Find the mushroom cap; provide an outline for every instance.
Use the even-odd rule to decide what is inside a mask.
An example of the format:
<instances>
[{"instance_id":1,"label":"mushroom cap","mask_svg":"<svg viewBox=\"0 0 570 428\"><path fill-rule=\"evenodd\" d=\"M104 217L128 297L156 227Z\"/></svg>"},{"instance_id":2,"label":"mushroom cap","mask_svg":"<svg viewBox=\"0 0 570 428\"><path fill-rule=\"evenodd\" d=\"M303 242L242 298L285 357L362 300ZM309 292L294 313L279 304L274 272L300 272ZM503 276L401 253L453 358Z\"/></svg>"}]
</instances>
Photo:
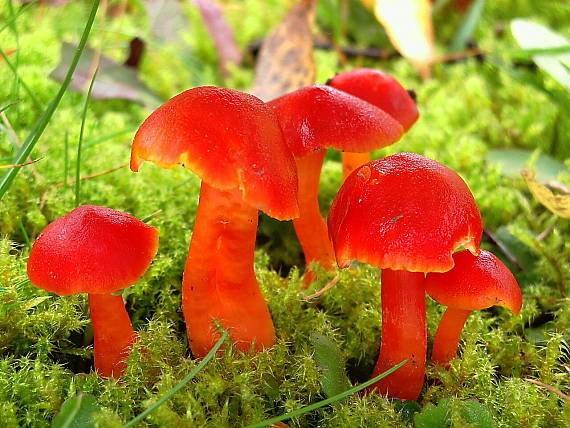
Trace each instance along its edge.
<instances>
[{"instance_id":1,"label":"mushroom cap","mask_svg":"<svg viewBox=\"0 0 570 428\"><path fill-rule=\"evenodd\" d=\"M338 264L341 268L348 267L354 259L379 267L414 272L445 272L453 267L452 252L462 246L477 254L482 232L481 216L474 199L466 183L451 169L435 161L414 153L399 153L379 160L370 162L354 170L345 181L331 207L328 216L329 235L333 243Z\"/></svg>"},{"instance_id":2,"label":"mushroom cap","mask_svg":"<svg viewBox=\"0 0 570 428\"><path fill-rule=\"evenodd\" d=\"M452 308L472 311L483 309L496 305L504 306L511 310L515 315L519 313L522 305L522 295L519 285L510 270L493 254L482 249L478 256L474 256L468 251L462 251L455 253L453 257L455 264L454 268L444 273L429 273L426 277L425 283L427 293L438 302Z\"/></svg>"},{"instance_id":3,"label":"mushroom cap","mask_svg":"<svg viewBox=\"0 0 570 428\"><path fill-rule=\"evenodd\" d=\"M413 125L418 118L419 114L415 101L410 95L395 78L388 74L375 69L367 68L362 68L338 74L328 82L330 86L353 95L366 101L380 108L389 114L395 119L400 122L406 132Z\"/></svg>"},{"instance_id":4,"label":"mushroom cap","mask_svg":"<svg viewBox=\"0 0 570 428\"><path fill-rule=\"evenodd\" d=\"M399 140L403 134L403 127L387 113L359 98L325 85L313 85L292 92L269 102L276 113L287 144L295 157L302 157L314 151L330 147L343 151L356 152L367 152L387 146Z\"/></svg>"},{"instance_id":5,"label":"mushroom cap","mask_svg":"<svg viewBox=\"0 0 570 428\"><path fill-rule=\"evenodd\" d=\"M69 295L81 293L103 294L115 292L130 286L139 280L149 266L157 251L158 245L158 230L146 224L129 214L108 208L91 205L82 205L48 225L34 242L27 264L27 271L31 284L59 295Z\"/></svg>"},{"instance_id":6,"label":"mushroom cap","mask_svg":"<svg viewBox=\"0 0 570 428\"><path fill-rule=\"evenodd\" d=\"M210 185L221 190L241 189L244 201L278 219L287 219L298 217L296 168L293 157L285 143L275 114L266 104L252 95L225 88L208 86L190 89L172 98L152 113L140 127L135 136L131 154L131 169L137 172L143 160L151 161L163 168L173 168L180 164L197 174Z\"/></svg>"}]
</instances>

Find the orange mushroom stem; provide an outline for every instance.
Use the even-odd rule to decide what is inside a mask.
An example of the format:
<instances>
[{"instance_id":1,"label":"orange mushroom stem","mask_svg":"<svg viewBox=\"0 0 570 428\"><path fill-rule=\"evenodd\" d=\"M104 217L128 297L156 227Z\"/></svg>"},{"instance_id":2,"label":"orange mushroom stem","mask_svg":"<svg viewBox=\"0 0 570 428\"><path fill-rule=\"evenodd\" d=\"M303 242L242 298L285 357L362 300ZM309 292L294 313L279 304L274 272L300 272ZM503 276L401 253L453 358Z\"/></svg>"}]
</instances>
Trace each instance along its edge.
<instances>
[{"instance_id":1,"label":"orange mushroom stem","mask_svg":"<svg viewBox=\"0 0 570 428\"><path fill-rule=\"evenodd\" d=\"M231 328L231 336L238 349L246 351L253 345L257 351L275 343L276 338L272 320L254 273L254 253L259 210L244 202L239 190L221 191L202 181L198 211L183 278L183 305L186 316L187 330L193 353L197 356L203 357L213 346L219 337L212 322L213 318L221 321L222 326Z\"/></svg>"},{"instance_id":2,"label":"orange mushroom stem","mask_svg":"<svg viewBox=\"0 0 570 428\"><path fill-rule=\"evenodd\" d=\"M460 338L464 325L472 311L451 308L447 308L440 322L436 335L432 352L432 360L434 364L447 365L450 361L456 357Z\"/></svg>"},{"instance_id":3,"label":"orange mushroom stem","mask_svg":"<svg viewBox=\"0 0 570 428\"><path fill-rule=\"evenodd\" d=\"M334 250L328 236L327 224L321 214L318 199L318 195L321 169L326 152L325 150L318 150L296 159L299 183L299 189L303 189L298 196L300 217L293 220L293 225L303 250L307 265L314 261L326 269L332 269L335 263ZM306 286L314 280L315 274L308 267L304 279Z\"/></svg>"},{"instance_id":4,"label":"orange mushroom stem","mask_svg":"<svg viewBox=\"0 0 570 428\"><path fill-rule=\"evenodd\" d=\"M94 359L97 372L104 377L122 377L127 366L125 361L138 337L134 330L130 319L126 311L122 296L118 296L111 294L89 294L89 304L94 333Z\"/></svg>"}]
</instances>

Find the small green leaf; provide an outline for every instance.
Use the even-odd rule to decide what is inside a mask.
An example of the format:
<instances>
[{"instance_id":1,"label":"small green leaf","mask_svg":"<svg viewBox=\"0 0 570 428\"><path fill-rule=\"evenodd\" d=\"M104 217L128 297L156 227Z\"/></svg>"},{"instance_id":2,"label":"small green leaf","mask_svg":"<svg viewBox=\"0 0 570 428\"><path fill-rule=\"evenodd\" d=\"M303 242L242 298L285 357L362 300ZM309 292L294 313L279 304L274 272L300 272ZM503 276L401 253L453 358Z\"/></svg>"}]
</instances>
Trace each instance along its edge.
<instances>
[{"instance_id":1,"label":"small green leaf","mask_svg":"<svg viewBox=\"0 0 570 428\"><path fill-rule=\"evenodd\" d=\"M310 340L314 350L314 358L321 372L321 377L320 381L324 392L327 397L333 396L348 390L351 386L345 370L345 360L340 350L334 342L324 335L317 333L310 334Z\"/></svg>"},{"instance_id":2,"label":"small green leaf","mask_svg":"<svg viewBox=\"0 0 570 428\"><path fill-rule=\"evenodd\" d=\"M474 428L492 428L496 426L494 421L487 408L477 401L472 399L464 401L454 400L448 398L440 400L437 407L430 403L424 407L424 409L414 417L414 428L446 428L452 426L452 420L451 416L453 412L463 420L459 426L468 426Z\"/></svg>"},{"instance_id":3,"label":"small green leaf","mask_svg":"<svg viewBox=\"0 0 570 428\"><path fill-rule=\"evenodd\" d=\"M400 413L401 419L407 422L412 422L414 415L421 411L421 406L415 401L411 401L405 400L403 401L397 401L394 405L396 412Z\"/></svg>"},{"instance_id":4,"label":"small green leaf","mask_svg":"<svg viewBox=\"0 0 570 428\"><path fill-rule=\"evenodd\" d=\"M52 428L88 428L95 427L95 423L93 419L94 414L100 411L100 407L97 402L94 396L85 394L80 394L65 401L62 406L60 411L53 420L52 424Z\"/></svg>"},{"instance_id":5,"label":"small green leaf","mask_svg":"<svg viewBox=\"0 0 570 428\"><path fill-rule=\"evenodd\" d=\"M527 168L531 168L536 171L538 181L550 181L555 180L558 174L566 170L565 164L547 155L541 155L537 156L533 166L529 162L535 158L533 151L517 149L499 149L489 151L487 158L489 162L497 163L501 165L503 174L508 175L519 175L521 170Z\"/></svg>"},{"instance_id":6,"label":"small green leaf","mask_svg":"<svg viewBox=\"0 0 570 428\"><path fill-rule=\"evenodd\" d=\"M527 20L521 19L516 19L511 22L511 29L513 36L523 49L537 49L561 47L570 45L570 40L548 28ZM570 66L570 53L561 53L553 55L537 54L532 57L535 63L568 90L570 90L570 73L567 66Z\"/></svg>"},{"instance_id":7,"label":"small green leaf","mask_svg":"<svg viewBox=\"0 0 570 428\"><path fill-rule=\"evenodd\" d=\"M521 268L527 271L531 271L538 259L538 258L535 252L523 242L510 232L508 226L502 226L496 230L495 235L496 240L515 258Z\"/></svg>"}]
</instances>

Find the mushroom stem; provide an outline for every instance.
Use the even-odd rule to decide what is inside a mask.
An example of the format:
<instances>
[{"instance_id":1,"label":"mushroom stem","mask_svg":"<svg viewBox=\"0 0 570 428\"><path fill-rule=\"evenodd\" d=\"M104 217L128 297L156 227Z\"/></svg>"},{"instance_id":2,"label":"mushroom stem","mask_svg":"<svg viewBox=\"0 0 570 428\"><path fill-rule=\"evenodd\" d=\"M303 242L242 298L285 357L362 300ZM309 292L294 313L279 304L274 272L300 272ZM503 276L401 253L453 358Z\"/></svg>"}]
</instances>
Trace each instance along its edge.
<instances>
[{"instance_id":1,"label":"mushroom stem","mask_svg":"<svg viewBox=\"0 0 570 428\"><path fill-rule=\"evenodd\" d=\"M374 377L408 358L408 363L395 372L371 386L370 390L377 388L380 393L391 397L409 400L416 400L421 392L424 380L427 341L426 334L426 313L425 309L424 274L399 270L383 269L382 274L382 285L381 289L382 307L382 341L380 354L372 375Z\"/></svg>"},{"instance_id":2,"label":"mushroom stem","mask_svg":"<svg viewBox=\"0 0 570 428\"><path fill-rule=\"evenodd\" d=\"M448 307L441 320L435 338L432 353L432 360L434 364L449 366L449 362L456 357L460 337L465 323L471 311Z\"/></svg>"},{"instance_id":3,"label":"mushroom stem","mask_svg":"<svg viewBox=\"0 0 570 428\"><path fill-rule=\"evenodd\" d=\"M353 170L366 163L370 161L370 152L359 153L347 152L343 152L342 156L343 172L343 179L345 179L351 174Z\"/></svg>"},{"instance_id":4,"label":"mushroom stem","mask_svg":"<svg viewBox=\"0 0 570 428\"><path fill-rule=\"evenodd\" d=\"M331 270L335 263L334 250L329 238L327 225L321 214L318 199L318 194L321 171L326 151L318 150L296 159L300 191L298 197L300 217L293 220L293 224L300 243L303 249L306 263L305 288L314 280L314 272L309 271L311 262L317 262L326 269Z\"/></svg>"},{"instance_id":5,"label":"mushroom stem","mask_svg":"<svg viewBox=\"0 0 570 428\"><path fill-rule=\"evenodd\" d=\"M131 321L126 311L122 296L110 294L89 294L88 298L94 333L94 360L95 369L101 376L119 378L123 375L127 365L124 360L128 357L133 344L138 338L132 326Z\"/></svg>"},{"instance_id":6,"label":"mushroom stem","mask_svg":"<svg viewBox=\"0 0 570 428\"><path fill-rule=\"evenodd\" d=\"M243 201L241 191L237 189L226 191L219 190L202 181L198 210L183 278L182 305L192 352L197 357L204 357L213 346L219 337L215 324L216 320L225 328L230 328L230 334L238 349L248 351L254 343L255 349L260 350L275 343L275 332L269 311L256 279L253 266L256 235L258 220L258 211Z\"/></svg>"}]
</instances>

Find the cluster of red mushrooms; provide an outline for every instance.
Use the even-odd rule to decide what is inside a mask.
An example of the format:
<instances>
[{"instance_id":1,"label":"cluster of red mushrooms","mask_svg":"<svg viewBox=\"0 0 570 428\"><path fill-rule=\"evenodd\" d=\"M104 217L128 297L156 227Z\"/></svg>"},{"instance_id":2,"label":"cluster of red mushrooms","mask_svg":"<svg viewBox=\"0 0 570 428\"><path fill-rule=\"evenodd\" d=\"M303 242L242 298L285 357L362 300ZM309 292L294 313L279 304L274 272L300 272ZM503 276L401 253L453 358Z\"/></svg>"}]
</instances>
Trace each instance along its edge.
<instances>
[{"instance_id":1,"label":"cluster of red mushrooms","mask_svg":"<svg viewBox=\"0 0 570 428\"><path fill-rule=\"evenodd\" d=\"M310 263L318 263L326 269L346 268L355 260L382 268L382 344L373 377L406 359L408 363L370 388L376 392L401 399L417 400L423 386L427 347L425 293L448 307L435 337L432 360L445 366L456 356L461 331L470 311L503 304L517 315L523 302L519 286L510 271L492 254L479 248L483 221L470 190L457 173L435 161L413 153L401 153L370 162L369 152L398 141L419 117L414 98L392 77L374 69L359 69L337 75L325 85L315 85L298 90L266 103L250 94L219 87L199 87L182 92L158 108L140 126L132 146L131 169L136 172L145 160L167 169L183 166L202 177L200 200L182 282L182 305L192 354L203 358L219 338L216 322L228 330L236 347L245 352L258 352L276 343L276 334L268 307L260 290L253 269L258 210L281 220L292 220L306 259L305 287L315 278ZM35 241L28 262L28 275L32 284L60 295L88 293L94 332L95 370L102 376L119 378L126 369L125 360L137 339L119 291L137 282L151 264L158 247L158 231L128 214L103 207L83 205L50 224ZM345 180L329 211L327 223L321 216L317 198L322 163L328 147L343 151Z\"/></svg>"}]
</instances>

